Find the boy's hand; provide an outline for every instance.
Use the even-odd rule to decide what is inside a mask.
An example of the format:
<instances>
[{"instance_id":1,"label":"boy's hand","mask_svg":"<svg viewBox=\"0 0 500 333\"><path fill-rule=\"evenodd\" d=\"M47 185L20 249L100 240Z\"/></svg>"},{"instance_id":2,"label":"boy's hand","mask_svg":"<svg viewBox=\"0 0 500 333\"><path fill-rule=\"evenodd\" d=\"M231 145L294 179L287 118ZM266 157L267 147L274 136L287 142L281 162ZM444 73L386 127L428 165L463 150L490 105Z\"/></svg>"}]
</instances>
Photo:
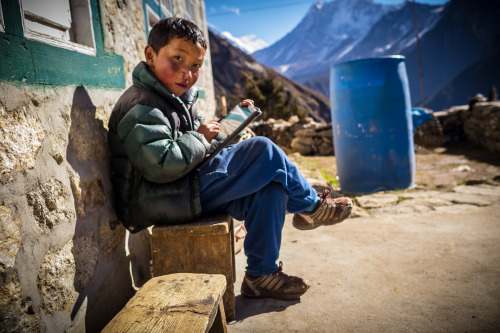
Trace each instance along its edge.
<instances>
[{"instance_id":1,"label":"boy's hand","mask_svg":"<svg viewBox=\"0 0 500 333\"><path fill-rule=\"evenodd\" d=\"M209 121L211 122L203 123L198 128L197 132L203 135L204 135L208 142L211 142L213 138L215 138L219 133L220 128L220 124L215 121Z\"/></svg>"},{"instance_id":2,"label":"boy's hand","mask_svg":"<svg viewBox=\"0 0 500 333\"><path fill-rule=\"evenodd\" d=\"M250 105L253 106L254 106L254 101L250 99L246 99L241 102L240 101L240 106L242 107L246 107Z\"/></svg>"}]
</instances>

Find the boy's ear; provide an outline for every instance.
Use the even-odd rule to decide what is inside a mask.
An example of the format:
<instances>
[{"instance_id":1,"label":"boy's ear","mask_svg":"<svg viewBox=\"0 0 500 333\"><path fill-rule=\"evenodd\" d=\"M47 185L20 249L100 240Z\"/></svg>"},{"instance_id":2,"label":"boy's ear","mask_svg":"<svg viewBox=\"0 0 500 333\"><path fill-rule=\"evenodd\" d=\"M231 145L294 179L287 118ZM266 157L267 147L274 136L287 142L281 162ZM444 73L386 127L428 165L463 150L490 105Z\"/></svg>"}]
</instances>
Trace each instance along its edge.
<instances>
[{"instance_id":1,"label":"boy's ear","mask_svg":"<svg viewBox=\"0 0 500 333\"><path fill-rule=\"evenodd\" d=\"M156 58L156 54L151 46L152 45L147 45L145 49L145 56L148 66L153 67L154 67L155 62Z\"/></svg>"}]
</instances>

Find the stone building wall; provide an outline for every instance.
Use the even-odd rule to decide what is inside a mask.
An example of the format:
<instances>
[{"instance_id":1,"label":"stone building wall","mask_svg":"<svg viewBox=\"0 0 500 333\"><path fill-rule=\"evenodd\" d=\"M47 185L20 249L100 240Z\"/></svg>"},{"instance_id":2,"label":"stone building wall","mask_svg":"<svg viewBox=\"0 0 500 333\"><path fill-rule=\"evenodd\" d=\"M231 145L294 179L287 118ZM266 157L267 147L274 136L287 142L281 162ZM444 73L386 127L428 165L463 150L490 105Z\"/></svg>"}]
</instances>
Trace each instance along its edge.
<instances>
[{"instance_id":1,"label":"stone building wall","mask_svg":"<svg viewBox=\"0 0 500 333\"><path fill-rule=\"evenodd\" d=\"M123 306L134 293L150 276L149 231L144 231L130 236L119 223L112 207L112 190L109 177L109 156L106 136L108 119L114 104L124 90L71 85L61 86L0 81L0 332L98 332ZM131 83L131 73L138 61L142 60L146 40L142 0L100 0L100 8L106 52L122 55L124 59L124 71L127 88ZM208 53L208 64L205 68L203 84L206 98L201 101L200 109L209 117L213 111L213 85L211 77L210 58ZM206 29L205 15L200 15L202 25ZM183 8L174 4L174 8L182 14ZM200 12L204 12L203 1L199 1Z\"/></svg>"}]
</instances>

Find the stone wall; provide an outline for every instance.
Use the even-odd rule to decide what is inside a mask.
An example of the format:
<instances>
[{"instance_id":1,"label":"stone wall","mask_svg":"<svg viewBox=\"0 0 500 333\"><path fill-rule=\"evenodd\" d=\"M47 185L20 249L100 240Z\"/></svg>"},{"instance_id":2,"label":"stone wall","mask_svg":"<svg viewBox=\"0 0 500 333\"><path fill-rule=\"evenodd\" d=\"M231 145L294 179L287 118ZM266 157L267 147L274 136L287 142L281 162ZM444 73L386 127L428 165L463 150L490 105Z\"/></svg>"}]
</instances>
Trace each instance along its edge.
<instances>
[{"instance_id":1,"label":"stone wall","mask_svg":"<svg viewBox=\"0 0 500 333\"><path fill-rule=\"evenodd\" d=\"M288 153L298 152L303 155L314 155L325 156L334 154L332 124L317 123L311 118L307 118L303 121L299 121L298 117L292 116L288 121L271 119L264 121L255 123L252 128L256 135L261 135L269 138Z\"/></svg>"},{"instance_id":2,"label":"stone wall","mask_svg":"<svg viewBox=\"0 0 500 333\"><path fill-rule=\"evenodd\" d=\"M487 149L492 152L500 152L500 101L483 101L468 105L458 106L445 110L433 113L439 121L443 130L445 140L445 144L453 142L467 141L473 144Z\"/></svg>"},{"instance_id":3,"label":"stone wall","mask_svg":"<svg viewBox=\"0 0 500 333\"><path fill-rule=\"evenodd\" d=\"M441 125L443 133L444 139L444 143L446 144L459 141L463 141L466 139L465 134L463 127L463 124L468 114L469 106L467 105L462 105L460 106L455 106L445 110L434 112L434 115Z\"/></svg>"},{"instance_id":4,"label":"stone wall","mask_svg":"<svg viewBox=\"0 0 500 333\"><path fill-rule=\"evenodd\" d=\"M112 207L113 196L109 176L109 154L107 148L107 122L114 104L124 90L77 86L30 85L18 82L0 81L0 332L99 332L150 276L149 230L131 235L121 226ZM141 0L100 0L106 52L123 55L127 88L131 83L131 73L134 67L143 57L146 38ZM205 99L200 102L201 111L209 115L213 106L213 91L210 65L204 73ZM207 29L204 20L201 25Z\"/></svg>"},{"instance_id":5,"label":"stone wall","mask_svg":"<svg viewBox=\"0 0 500 333\"><path fill-rule=\"evenodd\" d=\"M449 109L433 113L434 118L418 127L414 133L415 144L430 148L467 140L473 144L487 149L492 152L500 152L500 101L483 101L468 105L454 106ZM252 128L256 135L266 136L281 147L288 153L298 152L303 155L315 155L322 156L334 154L333 137L330 124L315 123L310 117L304 122L299 122L298 118L292 117L289 121L272 119L255 123Z\"/></svg>"},{"instance_id":6,"label":"stone wall","mask_svg":"<svg viewBox=\"0 0 500 333\"><path fill-rule=\"evenodd\" d=\"M472 106L468 116L465 120L463 126L467 140L476 145L481 146L494 153L500 153L500 102L485 102L477 103Z\"/></svg>"},{"instance_id":7,"label":"stone wall","mask_svg":"<svg viewBox=\"0 0 500 333\"><path fill-rule=\"evenodd\" d=\"M131 256L125 251L125 229L119 225L111 205L112 200L106 137L107 119L114 102L122 91L106 91L79 87L23 86L2 82L0 86L0 205L1 225L0 268L2 277L0 310L7 323L1 327L9 331L37 331L46 332L98 328L122 306L133 293L132 282L129 271Z\"/></svg>"}]
</instances>

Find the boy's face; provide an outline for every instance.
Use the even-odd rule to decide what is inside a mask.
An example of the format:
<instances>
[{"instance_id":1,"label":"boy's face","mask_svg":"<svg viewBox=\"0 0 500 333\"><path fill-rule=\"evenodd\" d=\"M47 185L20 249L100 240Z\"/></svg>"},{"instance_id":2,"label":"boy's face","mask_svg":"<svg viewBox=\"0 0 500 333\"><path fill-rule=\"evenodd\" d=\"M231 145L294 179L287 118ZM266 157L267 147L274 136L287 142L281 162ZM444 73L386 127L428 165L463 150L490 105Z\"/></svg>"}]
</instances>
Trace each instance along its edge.
<instances>
[{"instance_id":1,"label":"boy's face","mask_svg":"<svg viewBox=\"0 0 500 333\"><path fill-rule=\"evenodd\" d=\"M145 53L147 62L150 69L161 82L176 96L180 96L194 85L198 79L200 74L200 69L203 65L205 53L205 49L191 41L175 37L171 39L169 43L162 47L157 55L149 44L146 48Z\"/></svg>"}]
</instances>

